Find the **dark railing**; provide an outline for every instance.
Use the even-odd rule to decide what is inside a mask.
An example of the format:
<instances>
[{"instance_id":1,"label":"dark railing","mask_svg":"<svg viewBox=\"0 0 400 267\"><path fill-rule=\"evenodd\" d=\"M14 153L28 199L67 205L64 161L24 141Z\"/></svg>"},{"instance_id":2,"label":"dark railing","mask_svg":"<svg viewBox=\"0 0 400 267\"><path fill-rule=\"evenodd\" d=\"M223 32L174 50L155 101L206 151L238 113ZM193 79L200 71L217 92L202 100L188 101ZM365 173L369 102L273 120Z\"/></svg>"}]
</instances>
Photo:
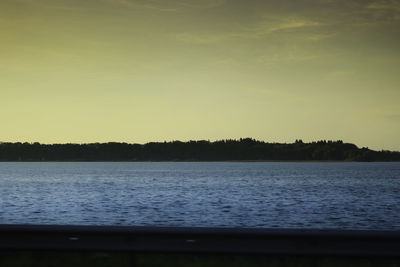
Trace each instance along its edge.
<instances>
[{"instance_id":1,"label":"dark railing","mask_svg":"<svg viewBox=\"0 0 400 267\"><path fill-rule=\"evenodd\" d=\"M359 256L400 258L400 232L384 231L309 230L275 229L215 228L137 227L91 226L0 225L0 251L26 250L67 251L112 251L178 253L219 253L278 255L320 256Z\"/></svg>"}]
</instances>

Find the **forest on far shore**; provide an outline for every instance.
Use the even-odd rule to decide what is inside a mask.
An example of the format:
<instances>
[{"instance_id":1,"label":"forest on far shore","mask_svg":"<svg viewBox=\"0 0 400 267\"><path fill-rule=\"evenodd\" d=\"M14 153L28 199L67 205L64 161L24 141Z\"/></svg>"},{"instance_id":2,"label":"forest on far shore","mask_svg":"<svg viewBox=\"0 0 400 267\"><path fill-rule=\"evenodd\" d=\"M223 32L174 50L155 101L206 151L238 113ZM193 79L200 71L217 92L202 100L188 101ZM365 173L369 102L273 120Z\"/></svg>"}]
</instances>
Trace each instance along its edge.
<instances>
[{"instance_id":1,"label":"forest on far shore","mask_svg":"<svg viewBox=\"0 0 400 267\"><path fill-rule=\"evenodd\" d=\"M319 141L307 143L297 139L295 143L269 143L249 138L242 138L238 140L223 140L212 142L205 140L183 142L179 141L163 142L152 142L144 144L134 144L113 142L105 143L75 144L53 144L0 142L0 161L256 161L260 160L285 161L400 161L400 152L382 150L376 151L366 148L359 148L355 145L341 141Z\"/></svg>"}]
</instances>

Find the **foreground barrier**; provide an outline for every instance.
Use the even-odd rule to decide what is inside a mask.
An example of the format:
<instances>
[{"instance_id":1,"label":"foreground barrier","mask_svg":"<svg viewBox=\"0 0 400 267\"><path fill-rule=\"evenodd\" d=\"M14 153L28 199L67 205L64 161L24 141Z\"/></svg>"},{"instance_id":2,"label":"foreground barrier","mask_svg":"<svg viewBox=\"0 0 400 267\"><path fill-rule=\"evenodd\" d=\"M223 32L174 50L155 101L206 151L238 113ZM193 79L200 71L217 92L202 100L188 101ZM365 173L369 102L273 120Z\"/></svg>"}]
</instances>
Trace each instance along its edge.
<instances>
[{"instance_id":1,"label":"foreground barrier","mask_svg":"<svg viewBox=\"0 0 400 267\"><path fill-rule=\"evenodd\" d=\"M4 225L0 225L0 266L175 266L322 266L400 266L400 232L382 231L303 230L281 229L207 228L139 227L88 226Z\"/></svg>"},{"instance_id":2,"label":"foreground barrier","mask_svg":"<svg viewBox=\"0 0 400 267\"><path fill-rule=\"evenodd\" d=\"M284 254L289 255L326 255L381 256L400 257L400 232L382 231L353 231L331 230L256 229L236 228L186 228L164 227L126 227L104 226L63 226L31 225L0 225L0 249L5 250L21 249L38 250L81 250L114 251L161 252L226 253Z\"/></svg>"}]
</instances>

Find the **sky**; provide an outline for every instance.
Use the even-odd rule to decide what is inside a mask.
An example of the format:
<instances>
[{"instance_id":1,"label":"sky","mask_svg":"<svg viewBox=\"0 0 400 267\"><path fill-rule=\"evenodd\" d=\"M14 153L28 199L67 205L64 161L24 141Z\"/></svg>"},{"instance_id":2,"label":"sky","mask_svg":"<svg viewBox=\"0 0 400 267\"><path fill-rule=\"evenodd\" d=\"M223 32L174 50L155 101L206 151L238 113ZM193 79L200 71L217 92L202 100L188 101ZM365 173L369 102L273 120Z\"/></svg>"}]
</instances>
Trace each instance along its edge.
<instances>
[{"instance_id":1,"label":"sky","mask_svg":"<svg viewBox=\"0 0 400 267\"><path fill-rule=\"evenodd\" d=\"M284 142L324 140L341 140L374 149L400 150L400 0L169 0L0 0L0 141L9 142L74 143L115 142L144 143L152 141L191 140L214 140L250 137L268 142Z\"/></svg>"}]
</instances>

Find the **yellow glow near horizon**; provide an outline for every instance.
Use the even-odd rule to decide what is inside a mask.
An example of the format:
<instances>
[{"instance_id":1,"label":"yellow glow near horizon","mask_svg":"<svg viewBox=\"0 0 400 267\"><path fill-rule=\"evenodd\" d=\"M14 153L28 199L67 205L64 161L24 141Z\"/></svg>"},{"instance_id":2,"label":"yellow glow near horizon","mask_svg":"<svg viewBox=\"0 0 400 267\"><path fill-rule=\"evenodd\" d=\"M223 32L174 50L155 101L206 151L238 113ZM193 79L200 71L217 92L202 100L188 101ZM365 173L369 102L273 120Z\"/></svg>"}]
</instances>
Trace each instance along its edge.
<instances>
[{"instance_id":1,"label":"yellow glow near horizon","mask_svg":"<svg viewBox=\"0 0 400 267\"><path fill-rule=\"evenodd\" d=\"M0 4L0 141L56 143L74 142L78 143L116 141L142 143L149 141L215 139L250 137L271 142L292 142L296 139L307 141L324 139L341 140L376 149L400 150L400 29L400 2L385 0L358 1L352 0L273 1L209 0L87 0L2 0Z\"/></svg>"}]
</instances>

